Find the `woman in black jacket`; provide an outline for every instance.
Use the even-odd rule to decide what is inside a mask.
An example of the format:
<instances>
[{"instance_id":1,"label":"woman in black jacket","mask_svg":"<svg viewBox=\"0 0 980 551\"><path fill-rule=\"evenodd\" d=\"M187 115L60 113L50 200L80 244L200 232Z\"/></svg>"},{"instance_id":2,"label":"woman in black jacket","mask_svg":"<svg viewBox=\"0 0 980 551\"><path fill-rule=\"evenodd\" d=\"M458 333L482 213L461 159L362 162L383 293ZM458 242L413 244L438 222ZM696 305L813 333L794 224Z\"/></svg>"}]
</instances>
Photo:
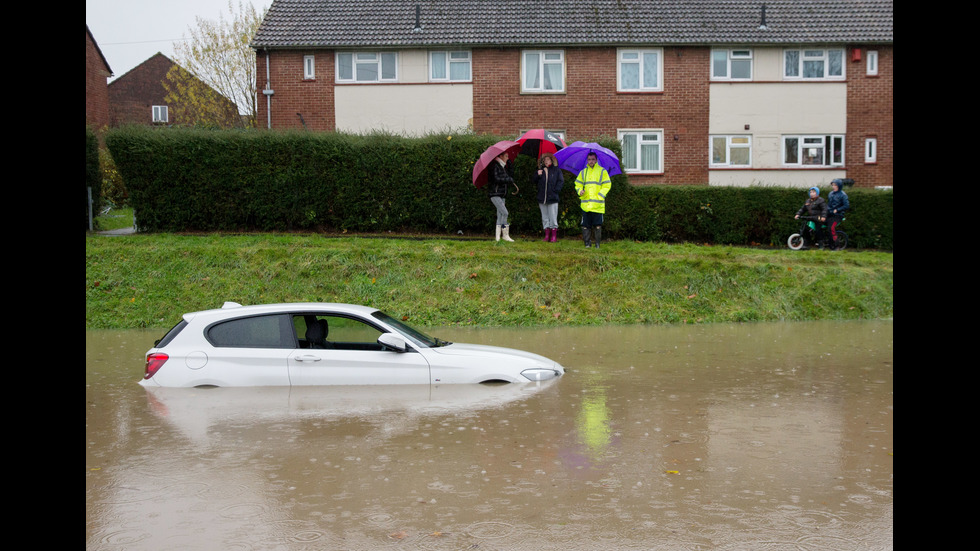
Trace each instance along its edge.
<instances>
[{"instance_id":1,"label":"woman in black jacket","mask_svg":"<svg viewBox=\"0 0 980 551\"><path fill-rule=\"evenodd\" d=\"M544 242L557 242L557 219L559 195L564 183L562 170L558 166L557 160L551 153L545 153L538 159L538 170L532 176L532 181L537 187L537 199L542 217L542 223L545 233Z\"/></svg>"},{"instance_id":2,"label":"woman in black jacket","mask_svg":"<svg viewBox=\"0 0 980 551\"><path fill-rule=\"evenodd\" d=\"M512 165L508 163L509 154L505 152L498 156L490 165L488 169L488 194L496 209L496 240L499 241L502 236L505 241L513 242L509 235L509 228L507 224L508 212L505 206L505 199L508 187L512 184L516 187L511 173Z\"/></svg>"}]
</instances>

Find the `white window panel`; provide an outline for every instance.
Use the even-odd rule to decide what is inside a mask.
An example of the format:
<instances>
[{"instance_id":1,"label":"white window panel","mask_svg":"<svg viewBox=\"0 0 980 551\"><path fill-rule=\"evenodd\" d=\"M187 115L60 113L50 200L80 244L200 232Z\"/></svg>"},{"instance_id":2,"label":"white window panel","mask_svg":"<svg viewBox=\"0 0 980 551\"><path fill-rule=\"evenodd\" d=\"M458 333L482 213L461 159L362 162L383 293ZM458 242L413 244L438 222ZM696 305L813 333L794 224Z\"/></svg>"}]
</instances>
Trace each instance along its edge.
<instances>
[{"instance_id":1,"label":"white window panel","mask_svg":"<svg viewBox=\"0 0 980 551\"><path fill-rule=\"evenodd\" d=\"M662 61L663 56L662 49L620 49L618 53L618 91L647 91L654 92L663 90Z\"/></svg>"},{"instance_id":2,"label":"white window panel","mask_svg":"<svg viewBox=\"0 0 980 551\"><path fill-rule=\"evenodd\" d=\"M628 173L663 173L663 131L659 129L655 130L618 130L618 136L622 146L622 157L621 162L624 170Z\"/></svg>"},{"instance_id":3,"label":"white window panel","mask_svg":"<svg viewBox=\"0 0 980 551\"><path fill-rule=\"evenodd\" d=\"M522 54L522 92L561 93L565 91L564 81L565 77L564 52L560 50L525 50Z\"/></svg>"},{"instance_id":4,"label":"white window panel","mask_svg":"<svg viewBox=\"0 0 980 551\"><path fill-rule=\"evenodd\" d=\"M379 82L396 82L398 78L397 69L397 52L337 52L336 57L336 82L366 83Z\"/></svg>"},{"instance_id":5,"label":"white window panel","mask_svg":"<svg viewBox=\"0 0 980 551\"><path fill-rule=\"evenodd\" d=\"M434 51L430 52L430 72L429 77L430 81L441 82L468 82L472 80L471 73L472 62L471 57L471 52L462 50L460 51Z\"/></svg>"}]
</instances>

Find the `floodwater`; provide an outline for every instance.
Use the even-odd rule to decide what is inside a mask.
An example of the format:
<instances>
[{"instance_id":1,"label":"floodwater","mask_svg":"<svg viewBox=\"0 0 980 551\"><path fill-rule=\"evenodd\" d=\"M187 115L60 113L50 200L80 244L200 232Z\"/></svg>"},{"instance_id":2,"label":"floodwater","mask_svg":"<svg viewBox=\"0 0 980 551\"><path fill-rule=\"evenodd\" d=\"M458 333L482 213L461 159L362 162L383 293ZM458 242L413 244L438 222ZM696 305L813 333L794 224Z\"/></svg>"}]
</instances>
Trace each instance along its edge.
<instances>
[{"instance_id":1,"label":"floodwater","mask_svg":"<svg viewBox=\"0 0 980 551\"><path fill-rule=\"evenodd\" d=\"M426 332L444 339L521 348L549 356L566 366L566 376L544 384L483 386L212 389L145 389L138 384L145 352L164 331L88 331L86 357L86 549L91 550L551 550L745 550L762 551L881 550L893 548L893 321L858 321L543 329L437 328Z\"/></svg>"}]
</instances>

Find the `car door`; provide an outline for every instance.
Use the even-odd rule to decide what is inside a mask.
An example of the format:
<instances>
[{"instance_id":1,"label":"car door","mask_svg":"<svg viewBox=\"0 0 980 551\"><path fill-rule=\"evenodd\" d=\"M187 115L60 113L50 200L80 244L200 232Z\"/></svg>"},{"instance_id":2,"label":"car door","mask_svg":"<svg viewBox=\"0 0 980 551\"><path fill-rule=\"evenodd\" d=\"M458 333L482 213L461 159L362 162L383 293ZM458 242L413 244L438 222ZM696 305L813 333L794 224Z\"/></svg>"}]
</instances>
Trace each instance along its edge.
<instances>
[{"instance_id":1,"label":"car door","mask_svg":"<svg viewBox=\"0 0 980 551\"><path fill-rule=\"evenodd\" d=\"M244 317L217 323L207 329L207 338L214 348L208 354L200 353L201 359L195 362L192 355L188 355L187 367L194 372L194 380L191 386L210 384L221 386L277 386L290 385L286 358L295 348L289 316L280 314Z\"/></svg>"},{"instance_id":2,"label":"car door","mask_svg":"<svg viewBox=\"0 0 980 551\"><path fill-rule=\"evenodd\" d=\"M318 313L293 316L297 336L311 335L310 341L300 337L300 348L293 350L288 361L290 383L295 386L316 385L426 384L430 383L429 366L423 355L415 351L399 352L384 349L376 340L384 332L373 324L356 316ZM325 322L327 328L314 331L306 331L315 324Z\"/></svg>"}]
</instances>

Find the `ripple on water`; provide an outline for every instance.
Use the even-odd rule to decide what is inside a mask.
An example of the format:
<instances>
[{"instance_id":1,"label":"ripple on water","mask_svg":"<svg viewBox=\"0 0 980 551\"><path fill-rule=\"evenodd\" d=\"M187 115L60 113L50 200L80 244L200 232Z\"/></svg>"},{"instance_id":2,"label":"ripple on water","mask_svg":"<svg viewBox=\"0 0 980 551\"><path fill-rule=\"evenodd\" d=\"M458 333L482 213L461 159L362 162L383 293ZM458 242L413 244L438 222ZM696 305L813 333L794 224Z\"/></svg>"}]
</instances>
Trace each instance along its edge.
<instances>
[{"instance_id":1,"label":"ripple on water","mask_svg":"<svg viewBox=\"0 0 980 551\"><path fill-rule=\"evenodd\" d=\"M467 534L473 537L481 539L491 539L507 537L515 531L515 527L506 523L489 521L491 522L481 522L470 525L466 530Z\"/></svg>"}]
</instances>

